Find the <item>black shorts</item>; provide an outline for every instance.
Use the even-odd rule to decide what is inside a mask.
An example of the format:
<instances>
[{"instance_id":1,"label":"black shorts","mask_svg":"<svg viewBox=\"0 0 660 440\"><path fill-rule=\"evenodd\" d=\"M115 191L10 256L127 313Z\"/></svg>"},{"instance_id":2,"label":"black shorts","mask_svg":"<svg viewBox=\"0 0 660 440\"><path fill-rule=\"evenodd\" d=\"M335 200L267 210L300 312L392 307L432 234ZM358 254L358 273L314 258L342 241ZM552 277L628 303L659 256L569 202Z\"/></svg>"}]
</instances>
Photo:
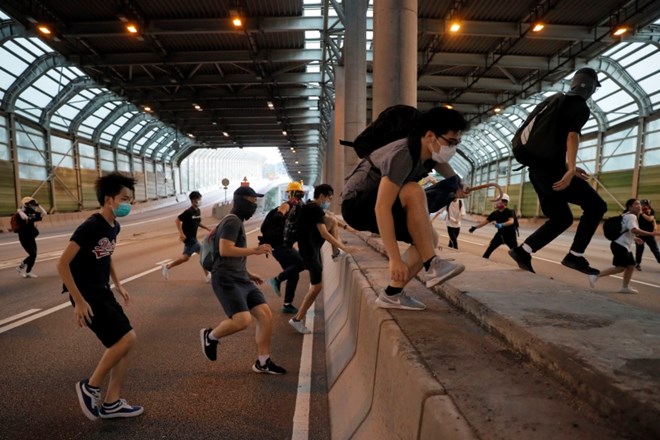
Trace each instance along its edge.
<instances>
[{"instance_id":1,"label":"black shorts","mask_svg":"<svg viewBox=\"0 0 660 440\"><path fill-rule=\"evenodd\" d=\"M253 308L262 304L267 304L262 292L252 281L248 280L237 279L221 276L220 272L214 271L212 274L212 285L214 293L220 302L226 315L230 318L237 313L249 311Z\"/></svg>"},{"instance_id":2,"label":"black shorts","mask_svg":"<svg viewBox=\"0 0 660 440\"><path fill-rule=\"evenodd\" d=\"M373 233L379 234L378 226L375 211L377 191L350 199L343 200L342 205L342 216L345 222L355 229L362 231L369 231ZM392 211L396 240L408 243L412 243L412 238L408 230L406 214L398 196L392 207Z\"/></svg>"},{"instance_id":3,"label":"black shorts","mask_svg":"<svg viewBox=\"0 0 660 440\"><path fill-rule=\"evenodd\" d=\"M300 255L303 260L304 266L309 272L310 282L313 285L319 285L322 281L322 276L323 266L319 247L303 245L299 244L299 249Z\"/></svg>"},{"instance_id":4,"label":"black shorts","mask_svg":"<svg viewBox=\"0 0 660 440\"><path fill-rule=\"evenodd\" d=\"M615 242L611 242L610 246L613 256L612 264L616 267L626 267L635 265L635 260L633 255L631 251L623 246Z\"/></svg>"},{"instance_id":5,"label":"black shorts","mask_svg":"<svg viewBox=\"0 0 660 440\"><path fill-rule=\"evenodd\" d=\"M132 330L132 327L120 304L116 301L113 291L108 287L98 287L100 288L88 289L81 292L86 302L90 305L93 315L91 322L86 325L93 331L105 347L109 348L119 341L122 337ZM71 303L75 306L73 298L69 296Z\"/></svg>"}]
</instances>

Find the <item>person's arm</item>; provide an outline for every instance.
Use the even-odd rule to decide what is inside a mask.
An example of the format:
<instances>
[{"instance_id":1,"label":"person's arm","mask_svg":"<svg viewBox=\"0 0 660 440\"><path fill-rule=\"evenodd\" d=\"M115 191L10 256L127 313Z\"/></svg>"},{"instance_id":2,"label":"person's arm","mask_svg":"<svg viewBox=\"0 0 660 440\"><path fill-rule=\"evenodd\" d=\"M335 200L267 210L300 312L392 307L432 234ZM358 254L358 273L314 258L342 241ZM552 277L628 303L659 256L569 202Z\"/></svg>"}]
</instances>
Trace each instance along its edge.
<instances>
[{"instance_id":1,"label":"person's arm","mask_svg":"<svg viewBox=\"0 0 660 440\"><path fill-rule=\"evenodd\" d=\"M185 241L185 235L182 228L183 221L182 223L182 221L178 216L175 220L175 224L179 232L179 240L183 242Z\"/></svg>"},{"instance_id":2,"label":"person's arm","mask_svg":"<svg viewBox=\"0 0 660 440\"><path fill-rule=\"evenodd\" d=\"M478 229L490 223L490 222L487 217L486 219L485 219L469 228L469 232L472 233L477 229Z\"/></svg>"},{"instance_id":3,"label":"person's arm","mask_svg":"<svg viewBox=\"0 0 660 440\"><path fill-rule=\"evenodd\" d=\"M646 221L651 222L654 220L654 214L653 216L650 212L647 214L642 211L640 214Z\"/></svg>"},{"instance_id":4,"label":"person's arm","mask_svg":"<svg viewBox=\"0 0 660 440\"><path fill-rule=\"evenodd\" d=\"M27 214L25 213L23 209L18 209L17 212L21 218L22 219L25 221L27 221L29 218Z\"/></svg>"},{"instance_id":5,"label":"person's arm","mask_svg":"<svg viewBox=\"0 0 660 440\"><path fill-rule=\"evenodd\" d=\"M75 304L74 312L78 326L82 327L88 325L91 321L93 314L91 307L84 299L75 282L70 268L70 264L80 250L80 246L76 242L70 241L61 256L58 262L57 267L58 272L64 283Z\"/></svg>"},{"instance_id":6,"label":"person's arm","mask_svg":"<svg viewBox=\"0 0 660 440\"><path fill-rule=\"evenodd\" d=\"M113 261L111 258L110 265L110 276L115 286L115 288L123 298L125 305L128 305L129 301L129 295L127 291L123 287L119 278L116 273Z\"/></svg>"},{"instance_id":7,"label":"person's arm","mask_svg":"<svg viewBox=\"0 0 660 440\"><path fill-rule=\"evenodd\" d=\"M656 231L650 232L642 230L636 227L634 227L630 229L632 233L637 236L660 236L660 231Z\"/></svg>"},{"instance_id":8,"label":"person's arm","mask_svg":"<svg viewBox=\"0 0 660 440\"><path fill-rule=\"evenodd\" d=\"M278 209L279 213L285 216L287 215L290 209L290 207L289 203L285 202L281 204Z\"/></svg>"},{"instance_id":9,"label":"person's arm","mask_svg":"<svg viewBox=\"0 0 660 440\"><path fill-rule=\"evenodd\" d=\"M408 267L403 261L400 254L396 239L394 224L394 220L392 214L392 207L400 191L400 187L393 182L386 176L381 178L378 189L375 212L379 233L389 259L391 276L393 280L406 280L408 276Z\"/></svg>"},{"instance_id":10,"label":"person's arm","mask_svg":"<svg viewBox=\"0 0 660 440\"><path fill-rule=\"evenodd\" d=\"M439 174L445 178L449 178L458 175L453 168L449 163L436 163L434 168ZM461 180L459 182L459 188L456 195L460 198L462 198L469 194L470 190L469 186Z\"/></svg>"},{"instance_id":11,"label":"person's arm","mask_svg":"<svg viewBox=\"0 0 660 440\"><path fill-rule=\"evenodd\" d=\"M258 246L253 248L249 248L237 247L234 242L228 239L222 238L220 240L219 247L220 255L223 257L246 257L251 255L255 255L270 254L272 251L272 247L268 244L262 244Z\"/></svg>"},{"instance_id":12,"label":"person's arm","mask_svg":"<svg viewBox=\"0 0 660 440\"><path fill-rule=\"evenodd\" d=\"M576 162L578 146L579 146L580 136L578 132L569 132L567 138L566 144L567 148L566 157L567 171L561 179L553 184L553 190L557 191L561 191L567 188L576 174Z\"/></svg>"},{"instance_id":13,"label":"person's arm","mask_svg":"<svg viewBox=\"0 0 660 440\"><path fill-rule=\"evenodd\" d=\"M344 243L336 239L328 230L325 224L322 222L316 225L321 236L333 246L342 250L348 253L356 252L357 248L345 245Z\"/></svg>"}]
</instances>

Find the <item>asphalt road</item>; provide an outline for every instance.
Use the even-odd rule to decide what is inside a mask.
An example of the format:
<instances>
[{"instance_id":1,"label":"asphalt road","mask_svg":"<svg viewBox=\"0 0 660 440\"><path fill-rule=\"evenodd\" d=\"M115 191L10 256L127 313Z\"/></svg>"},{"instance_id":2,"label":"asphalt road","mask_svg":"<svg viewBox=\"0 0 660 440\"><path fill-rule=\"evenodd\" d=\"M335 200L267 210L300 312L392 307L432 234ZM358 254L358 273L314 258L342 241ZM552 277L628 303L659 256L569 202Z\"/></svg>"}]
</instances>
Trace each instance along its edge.
<instances>
[{"instance_id":1,"label":"asphalt road","mask_svg":"<svg viewBox=\"0 0 660 440\"><path fill-rule=\"evenodd\" d=\"M76 327L67 296L61 294L61 282L56 270L57 258L66 245L74 226L43 229L38 241L39 255L34 271L39 277L35 279L22 279L14 269L25 255L14 234L0 234L0 412L0 439L71 439L76 438L179 439L284 439L292 437L303 336L294 332L287 323L290 316L280 313L281 301L269 288L261 286L274 312L273 359L288 370L288 374L280 376L253 373L251 367L256 358L254 326L221 342L217 362L210 362L202 354L198 336L200 328L218 325L224 314L196 259L172 269L169 281L162 279L158 263L179 256L182 249L174 223L175 216L189 205L183 202L178 205L128 217L122 221L122 229L113 259L118 273L132 299L125 309L138 335L123 395L129 402L143 405L146 413L135 419L90 421L84 417L78 405L73 384L90 375L104 349L90 330ZM309 413L307 418L309 438L329 438L323 330L314 335ZM251 270L269 278L278 272L278 265L272 257L256 256L248 259ZM301 300L309 282L306 274L301 277L296 303ZM210 216L211 197L207 196L202 211L207 223L215 222ZM246 223L246 231L254 231L258 224L257 220ZM257 233L249 233L249 245L256 243ZM316 318L316 329L323 329L322 315Z\"/></svg>"}]
</instances>

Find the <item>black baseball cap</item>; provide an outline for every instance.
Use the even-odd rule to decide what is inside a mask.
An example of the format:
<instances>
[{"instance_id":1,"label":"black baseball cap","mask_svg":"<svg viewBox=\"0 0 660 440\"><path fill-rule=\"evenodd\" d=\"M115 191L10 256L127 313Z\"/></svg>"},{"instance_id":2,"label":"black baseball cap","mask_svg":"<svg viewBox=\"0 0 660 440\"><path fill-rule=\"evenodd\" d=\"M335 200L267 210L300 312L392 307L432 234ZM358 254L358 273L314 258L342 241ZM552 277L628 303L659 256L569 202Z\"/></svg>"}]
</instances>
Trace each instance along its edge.
<instances>
[{"instance_id":1,"label":"black baseball cap","mask_svg":"<svg viewBox=\"0 0 660 440\"><path fill-rule=\"evenodd\" d=\"M583 74L588 76L595 80L598 87L602 86L601 85L598 79L597 73L594 69L587 67L586 67L578 69L575 73L576 74Z\"/></svg>"},{"instance_id":2,"label":"black baseball cap","mask_svg":"<svg viewBox=\"0 0 660 440\"><path fill-rule=\"evenodd\" d=\"M255 192L254 189L248 186L240 186L235 190L233 195L236 197L237 196L261 197L265 196L263 195L265 194L260 194Z\"/></svg>"}]
</instances>

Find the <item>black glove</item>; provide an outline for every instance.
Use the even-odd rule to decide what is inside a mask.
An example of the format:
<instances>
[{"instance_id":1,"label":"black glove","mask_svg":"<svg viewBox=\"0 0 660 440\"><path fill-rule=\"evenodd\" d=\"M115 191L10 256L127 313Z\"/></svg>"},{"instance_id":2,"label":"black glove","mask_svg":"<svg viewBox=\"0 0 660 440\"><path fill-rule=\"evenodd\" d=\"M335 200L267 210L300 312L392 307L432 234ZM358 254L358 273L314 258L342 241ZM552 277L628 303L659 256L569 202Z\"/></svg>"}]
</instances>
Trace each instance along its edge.
<instances>
[{"instance_id":1,"label":"black glove","mask_svg":"<svg viewBox=\"0 0 660 440\"><path fill-rule=\"evenodd\" d=\"M469 228L469 233L473 233L477 228L476 226L471 226L473 227Z\"/></svg>"}]
</instances>

